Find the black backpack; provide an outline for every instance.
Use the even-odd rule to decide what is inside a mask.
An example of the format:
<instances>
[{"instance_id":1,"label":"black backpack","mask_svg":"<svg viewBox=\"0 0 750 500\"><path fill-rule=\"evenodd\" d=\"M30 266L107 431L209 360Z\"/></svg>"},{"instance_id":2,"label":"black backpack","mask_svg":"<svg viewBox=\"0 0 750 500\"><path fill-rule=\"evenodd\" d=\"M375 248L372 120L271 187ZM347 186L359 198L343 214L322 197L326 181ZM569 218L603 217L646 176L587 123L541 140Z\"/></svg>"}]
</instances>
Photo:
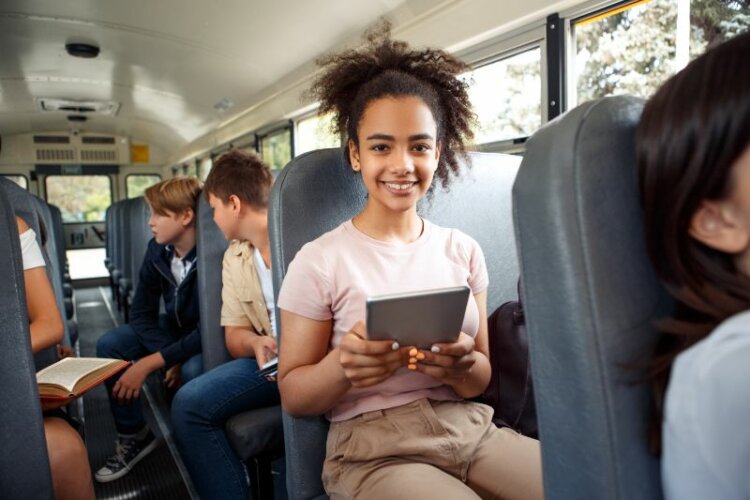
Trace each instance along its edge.
<instances>
[{"instance_id":1,"label":"black backpack","mask_svg":"<svg viewBox=\"0 0 750 500\"><path fill-rule=\"evenodd\" d=\"M509 427L526 436L538 438L538 431L529 357L529 351L523 307L520 301L510 301L503 304L488 317L489 350L492 373L490 383L481 397L480 401L493 407L494 411L493 422L499 427Z\"/></svg>"}]
</instances>

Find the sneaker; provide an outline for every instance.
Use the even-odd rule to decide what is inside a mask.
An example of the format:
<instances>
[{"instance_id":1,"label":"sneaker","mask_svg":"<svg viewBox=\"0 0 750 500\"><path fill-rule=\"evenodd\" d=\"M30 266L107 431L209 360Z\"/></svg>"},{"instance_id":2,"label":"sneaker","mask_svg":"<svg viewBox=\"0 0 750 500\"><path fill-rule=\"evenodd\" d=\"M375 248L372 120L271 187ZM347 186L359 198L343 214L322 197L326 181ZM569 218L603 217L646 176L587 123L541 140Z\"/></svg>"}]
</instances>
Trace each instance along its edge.
<instances>
[{"instance_id":1,"label":"sneaker","mask_svg":"<svg viewBox=\"0 0 750 500\"><path fill-rule=\"evenodd\" d=\"M140 438L136 435L130 436L119 436L116 442L116 453L107 459L105 466L99 469L95 474L95 479L99 482L103 483L115 480L125 475L142 459L146 456L158 446L159 441L150 430L146 429L145 437Z\"/></svg>"}]
</instances>

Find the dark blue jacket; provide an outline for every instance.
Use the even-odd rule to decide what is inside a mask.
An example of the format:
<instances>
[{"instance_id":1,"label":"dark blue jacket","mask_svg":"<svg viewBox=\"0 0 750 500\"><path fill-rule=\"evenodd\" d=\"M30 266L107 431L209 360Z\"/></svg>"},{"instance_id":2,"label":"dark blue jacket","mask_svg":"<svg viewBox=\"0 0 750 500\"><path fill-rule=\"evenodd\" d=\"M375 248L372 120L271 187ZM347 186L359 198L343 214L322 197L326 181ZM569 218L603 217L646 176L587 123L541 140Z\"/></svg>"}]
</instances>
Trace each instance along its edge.
<instances>
[{"instance_id":1,"label":"dark blue jacket","mask_svg":"<svg viewBox=\"0 0 750 500\"><path fill-rule=\"evenodd\" d=\"M195 247L183 258L183 262L192 261L193 263L183 281L177 286L171 271L171 261L174 255L174 249L170 246L161 245L151 238L139 274L139 281L130 311L130 325L135 331L142 345L151 353L161 352L167 367L180 363L201 352L197 274L196 269L197 264ZM160 326L160 298L164 299L168 331L164 331Z\"/></svg>"}]
</instances>

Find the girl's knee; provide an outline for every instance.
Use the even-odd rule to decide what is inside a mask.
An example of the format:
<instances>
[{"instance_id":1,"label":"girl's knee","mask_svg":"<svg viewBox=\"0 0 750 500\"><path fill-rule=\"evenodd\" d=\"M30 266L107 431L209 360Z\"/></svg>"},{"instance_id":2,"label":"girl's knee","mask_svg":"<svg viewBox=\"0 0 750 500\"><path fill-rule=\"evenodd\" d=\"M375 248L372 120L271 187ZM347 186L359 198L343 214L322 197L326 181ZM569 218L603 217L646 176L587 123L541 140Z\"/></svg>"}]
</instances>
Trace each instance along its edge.
<instances>
[{"instance_id":1,"label":"girl's knee","mask_svg":"<svg viewBox=\"0 0 750 500\"><path fill-rule=\"evenodd\" d=\"M88 457L86 448L80 436L68 423L61 419L57 418L47 418L45 421L45 433L51 470L74 470L80 468L88 470Z\"/></svg>"}]
</instances>

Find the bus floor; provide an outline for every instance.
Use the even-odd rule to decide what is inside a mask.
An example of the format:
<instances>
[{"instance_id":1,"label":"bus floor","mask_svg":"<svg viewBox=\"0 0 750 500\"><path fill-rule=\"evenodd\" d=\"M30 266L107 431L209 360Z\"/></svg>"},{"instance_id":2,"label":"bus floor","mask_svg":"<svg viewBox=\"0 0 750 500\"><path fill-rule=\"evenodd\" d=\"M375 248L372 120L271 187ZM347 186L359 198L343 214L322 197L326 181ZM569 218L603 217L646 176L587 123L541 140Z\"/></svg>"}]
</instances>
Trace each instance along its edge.
<instances>
[{"instance_id":1,"label":"bus floor","mask_svg":"<svg viewBox=\"0 0 750 500\"><path fill-rule=\"evenodd\" d=\"M163 438L161 445L136 465L132 471L120 479L107 483L95 483L96 498L100 500L150 499L177 500L196 498L186 473L181 473L181 469L170 452L168 443L171 439L167 432L166 439L163 430L167 429L157 421L161 418L151 408L143 397L146 417L153 432ZM117 324L117 310L112 311L108 288L92 288L76 289L75 293L79 335L79 356L96 356L96 343L98 338ZM116 434L113 421L109 411L108 398L103 384L88 392L83 398L84 424L86 441L92 472L102 466L106 460L114 451Z\"/></svg>"}]
</instances>

